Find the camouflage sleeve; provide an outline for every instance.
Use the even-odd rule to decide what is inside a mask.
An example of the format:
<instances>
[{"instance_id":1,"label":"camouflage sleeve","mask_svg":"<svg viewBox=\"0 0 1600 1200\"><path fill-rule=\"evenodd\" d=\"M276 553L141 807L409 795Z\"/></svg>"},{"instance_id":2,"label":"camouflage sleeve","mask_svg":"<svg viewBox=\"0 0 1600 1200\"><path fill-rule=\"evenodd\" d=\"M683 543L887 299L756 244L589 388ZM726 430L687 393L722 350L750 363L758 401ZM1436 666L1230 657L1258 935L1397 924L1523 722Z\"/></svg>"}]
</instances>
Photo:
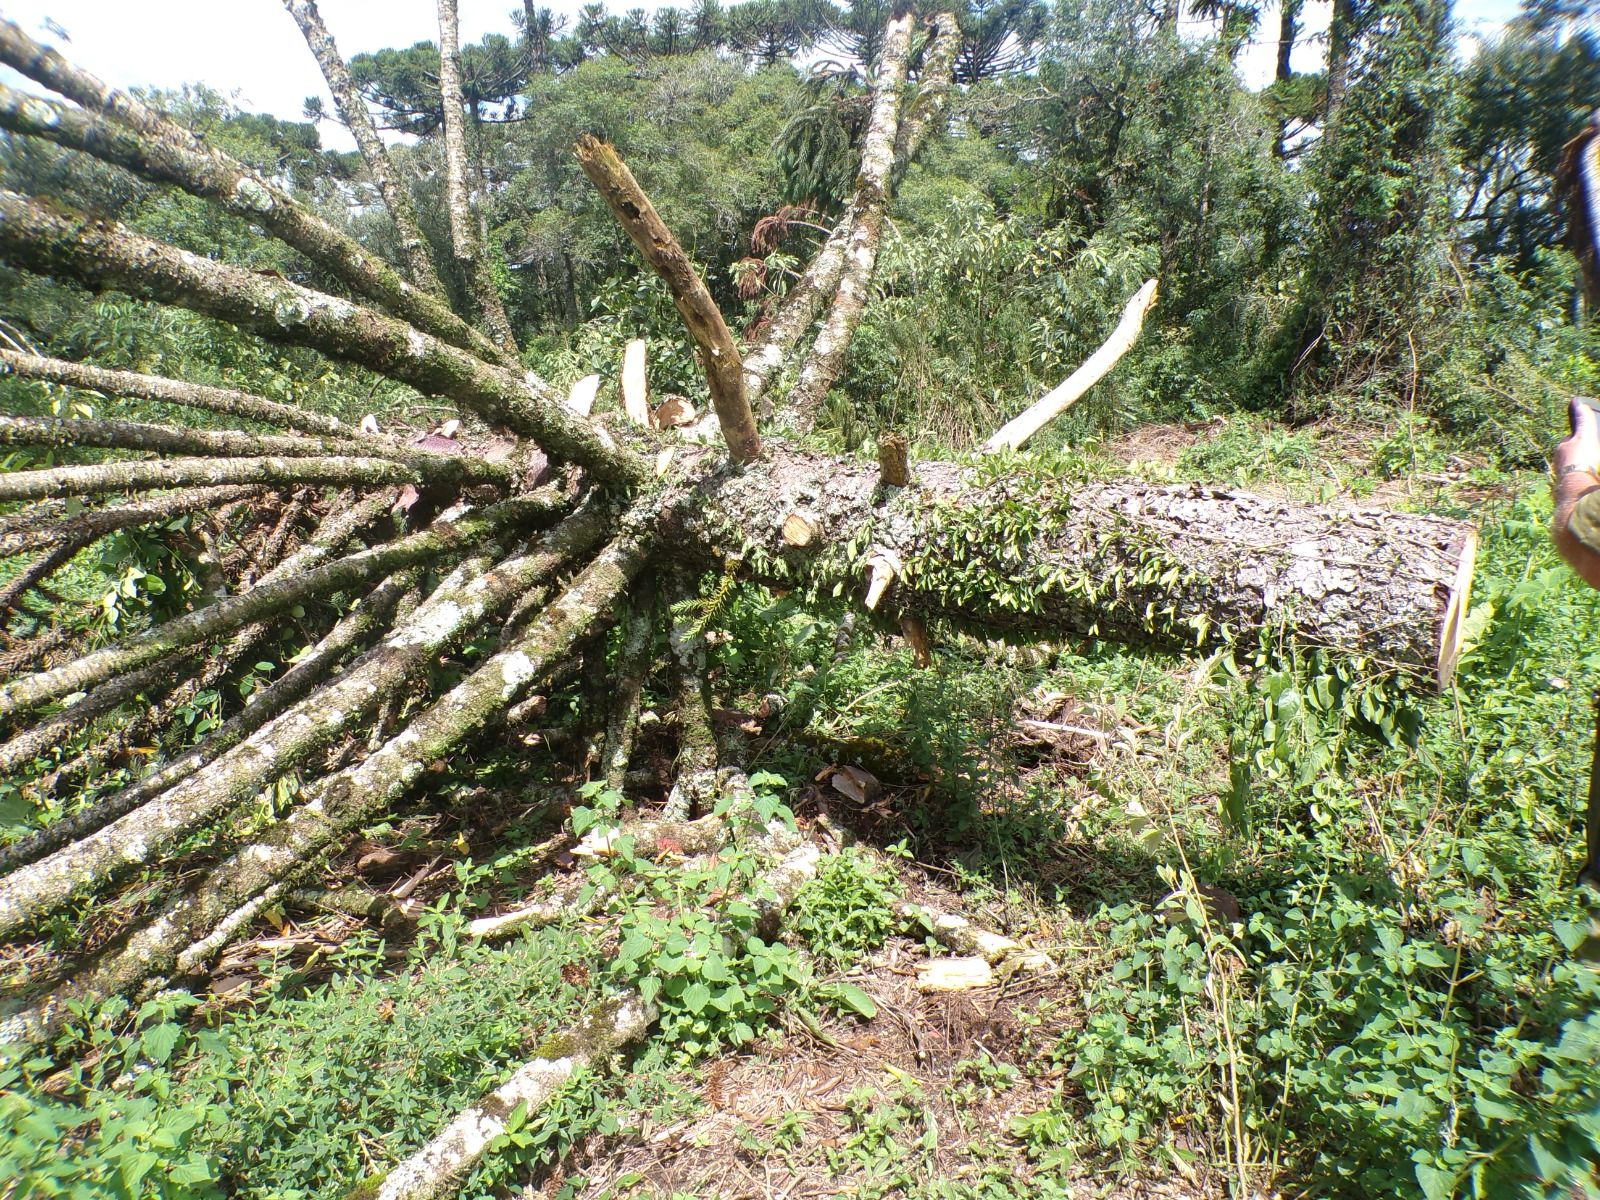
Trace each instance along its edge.
<instances>
[{"instance_id":1,"label":"camouflage sleeve","mask_svg":"<svg viewBox=\"0 0 1600 1200\"><path fill-rule=\"evenodd\" d=\"M1595 487L1584 493L1578 500L1568 521L1568 529L1581 544L1591 551L1600 556L1600 487Z\"/></svg>"}]
</instances>

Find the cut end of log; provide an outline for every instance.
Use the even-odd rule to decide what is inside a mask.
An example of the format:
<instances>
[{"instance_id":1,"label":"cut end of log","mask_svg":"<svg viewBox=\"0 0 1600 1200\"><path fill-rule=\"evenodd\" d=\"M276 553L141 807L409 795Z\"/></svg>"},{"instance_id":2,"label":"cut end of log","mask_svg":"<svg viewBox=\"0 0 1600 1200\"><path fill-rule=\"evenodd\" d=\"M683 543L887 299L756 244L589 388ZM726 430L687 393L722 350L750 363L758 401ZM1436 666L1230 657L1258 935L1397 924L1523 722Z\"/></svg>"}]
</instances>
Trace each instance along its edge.
<instances>
[{"instance_id":1,"label":"cut end of log","mask_svg":"<svg viewBox=\"0 0 1600 1200\"><path fill-rule=\"evenodd\" d=\"M803 547L809 545L816 535L817 527L813 522L800 512L791 512L785 518L782 524L782 535L786 543L795 547Z\"/></svg>"},{"instance_id":2,"label":"cut end of log","mask_svg":"<svg viewBox=\"0 0 1600 1200\"><path fill-rule=\"evenodd\" d=\"M1450 589L1441 623L1439 650L1436 666L1436 681L1439 689L1442 693L1451 686L1462 649L1462 634L1464 622L1469 609L1471 582L1474 574L1478 540L1477 531L1469 529L1464 535L1458 554L1457 568Z\"/></svg>"}]
</instances>

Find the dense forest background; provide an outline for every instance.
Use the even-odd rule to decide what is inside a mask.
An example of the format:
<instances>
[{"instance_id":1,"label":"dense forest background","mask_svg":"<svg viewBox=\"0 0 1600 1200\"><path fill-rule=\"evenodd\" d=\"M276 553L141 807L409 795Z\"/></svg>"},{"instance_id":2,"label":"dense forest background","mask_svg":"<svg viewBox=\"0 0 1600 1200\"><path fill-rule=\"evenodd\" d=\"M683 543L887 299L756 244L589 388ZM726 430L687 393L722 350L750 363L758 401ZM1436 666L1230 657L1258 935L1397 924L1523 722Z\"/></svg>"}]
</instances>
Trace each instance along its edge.
<instances>
[{"instance_id":1,"label":"dense forest background","mask_svg":"<svg viewBox=\"0 0 1600 1200\"><path fill-rule=\"evenodd\" d=\"M1112 374L1038 440L1035 468L1051 478L1197 479L1319 501L1370 501L1477 521L1484 542L1459 687L1441 699L1323 657L1264 644L1197 661L1078 639L1038 649L949 629L926 671L891 631L715 574L701 582L720 737L748 738L760 802L815 818L820 790L871 848L840 854L798 901L797 941L706 970L707 999L670 1013L625 1070L583 1071L550 1111L521 1118L462 1186L469 1195L716 1195L731 1161L758 1176L778 1162L814 1194L941 1196L1600 1196L1599 996L1589 912L1572 894L1598 608L1548 550L1544 463L1571 395L1600 393L1600 326L1585 299L1554 182L1563 147L1600 107L1600 28L1586 0L1531 0L1495 39L1465 44L1446 0L1336 0L1326 34L1305 32L1300 2L968 0L946 120L897 179L870 300L808 442L851 455L900 430L917 458L964 456L1092 353L1146 278L1161 285L1140 340ZM495 947L470 942L466 922L512 897L594 765L560 733L605 699L570 677L499 740L439 763L428 814L394 813L328 871L397 886L425 867L405 933L360 913L273 919L199 990L81 1012L50 1046L0 1058L0 1196L337 1196L416 1147L609 986L658 970L640 956L692 886L630 863L652 890L626 899L623 942L577 919ZM689 7L558 14L530 3L462 55L469 169L484 257L527 366L561 389L600 371L600 412L618 406L616 368L630 339L647 339L651 390L705 407L706 388L667 289L639 260L571 152L585 133L614 144L701 272L736 335L757 336L852 198L889 0L698 0ZM11 347L243 390L341 418L424 435L459 414L453 403L218 320L0 265L0 330ZM241 710L312 641L298 615L173 708L171 730L76 728L0 779L0 850L82 812ZM108 537L32 594L5 594L3 672L64 624L95 646L189 609L214 586L211 546L188 524ZM0 183L251 271L335 290L325 269L214 206L33 138L0 134ZM395 264L406 252L360 156L323 149L316 101L302 124L250 112L200 87L144 97ZM1065 969L983 1007L928 1009L885 965L904 896L960 905L1048 950ZM475 283L451 252L436 45L355 55L350 71L391 145L457 312L476 312ZM4 951L4 991L23 996L63 956L105 944L118 920L84 899ZM6 413L73 418L105 411L93 395L0 376ZM110 907L143 912L211 849L185 843L129 880ZM758 1064L804 1056L849 1082L828 1100L769 1084ZM1249 41L1278 45L1275 79L1246 87L1237 58ZM301 786L296 772L268 787L245 823L270 824ZM74 451L3 448L8 470L74 461ZM434 663L435 682L456 680L489 636ZM1019 741L1019 721L1080 731L1076 741ZM589 787L576 811L618 809L622 795ZM684 1159L665 1167L650 1148L671 1131ZM721 938L691 915L671 936ZM645 708L670 709L670 688L653 681ZM545 780L565 797L529 818ZM620 635L586 660L603 675Z\"/></svg>"}]
</instances>

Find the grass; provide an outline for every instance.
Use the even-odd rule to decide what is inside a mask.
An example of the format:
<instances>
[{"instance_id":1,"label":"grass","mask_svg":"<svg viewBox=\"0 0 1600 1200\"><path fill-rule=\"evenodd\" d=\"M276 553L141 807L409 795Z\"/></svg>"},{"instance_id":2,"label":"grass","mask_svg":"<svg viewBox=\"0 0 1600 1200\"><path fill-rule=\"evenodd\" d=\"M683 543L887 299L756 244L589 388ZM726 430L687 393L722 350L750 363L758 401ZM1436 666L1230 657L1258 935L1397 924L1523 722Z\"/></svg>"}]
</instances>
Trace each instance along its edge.
<instances>
[{"instance_id":1,"label":"grass","mask_svg":"<svg viewBox=\"0 0 1600 1200\"><path fill-rule=\"evenodd\" d=\"M741 1008L720 1026L684 1009L627 1060L577 1079L558 1105L475 1175L465 1194L609 1197L768 1194L938 1197L1200 1195L1546 1197L1600 1194L1600 1019L1590 911L1576 892L1600 599L1571 579L1548 545L1545 482L1466 464L1434 429L1407 425L1374 437L1331 428L1285 431L1243 418L1168 439L1136 471L1471 515L1484 529L1468 650L1454 692L1432 698L1315 657L1170 659L1089 641L1040 649L941 637L934 667L918 672L888 631L741 590L720 613L719 691L747 713L772 692L786 702L734 751L793 782L781 795L803 822L827 816L895 856L841 855L801 897L794 927L800 958L733 956L696 979L731 1005L760 994L753 971L779 971L774 1011ZM62 1185L59 1194L335 1196L427 1135L608 985L647 976L714 926L662 917L686 885L656 875L627 911L627 953L602 923L566 925L493 949L465 944L459 924L477 905L514 895L522 881L478 866L505 850L478 841L448 854L462 864L412 942L380 947L371 934L332 938L321 966L254 964L248 1005L108 1013L58 1059L8 1067L0 1171ZM951 907L1051 952L1060 972L945 998L916 992L908 973L928 948L893 931L887 906L898 894ZM1019 738L1013 712L1048 702L1101 737L1047 745ZM860 801L830 787L823 765L864 765L883 785ZM846 984L870 998L870 1018L823 1002Z\"/></svg>"}]
</instances>

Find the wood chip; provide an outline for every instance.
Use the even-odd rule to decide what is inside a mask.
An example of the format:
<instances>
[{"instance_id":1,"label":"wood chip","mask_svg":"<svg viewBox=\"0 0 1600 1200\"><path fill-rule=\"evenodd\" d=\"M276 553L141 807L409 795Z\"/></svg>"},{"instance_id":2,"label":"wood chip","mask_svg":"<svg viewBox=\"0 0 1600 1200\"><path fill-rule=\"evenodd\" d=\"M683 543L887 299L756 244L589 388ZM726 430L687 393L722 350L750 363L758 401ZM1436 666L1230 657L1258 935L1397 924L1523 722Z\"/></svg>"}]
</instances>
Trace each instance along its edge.
<instances>
[{"instance_id":1,"label":"wood chip","mask_svg":"<svg viewBox=\"0 0 1600 1200\"><path fill-rule=\"evenodd\" d=\"M916 987L921 992L940 992L963 991L992 986L994 982L994 971L983 958L974 956L932 959L918 967Z\"/></svg>"}]
</instances>

